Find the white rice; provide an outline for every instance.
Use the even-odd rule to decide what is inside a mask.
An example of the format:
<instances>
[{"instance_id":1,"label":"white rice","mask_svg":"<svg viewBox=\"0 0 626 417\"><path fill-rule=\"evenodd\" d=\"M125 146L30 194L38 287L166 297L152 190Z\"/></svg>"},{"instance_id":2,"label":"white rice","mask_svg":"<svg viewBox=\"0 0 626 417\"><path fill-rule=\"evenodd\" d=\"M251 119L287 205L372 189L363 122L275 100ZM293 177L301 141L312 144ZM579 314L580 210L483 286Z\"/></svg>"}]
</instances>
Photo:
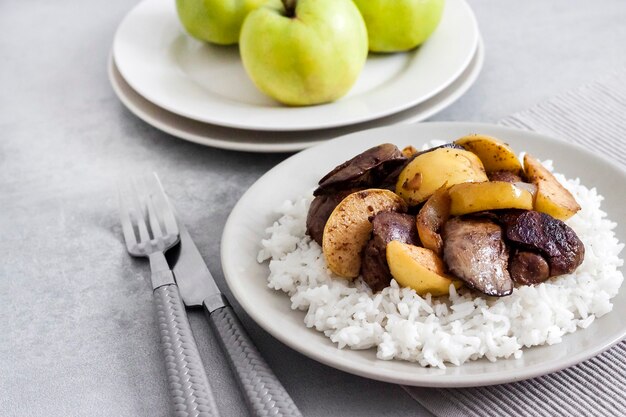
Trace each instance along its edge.
<instances>
[{"instance_id":1,"label":"white rice","mask_svg":"<svg viewBox=\"0 0 626 417\"><path fill-rule=\"evenodd\" d=\"M293 309L306 310L305 325L322 332L341 348L362 349L377 348L377 358L385 360L398 359L416 362L421 365L445 368L446 364L457 365L484 357L494 362L497 358L522 357L522 347L560 343L563 335L588 326L595 320L612 310L611 298L617 294L624 277L618 269L624 262L619 256L624 245L617 240L613 231L616 224L607 219L600 207L603 198L594 188L588 189L577 180L569 180L556 173L557 179L572 192L582 209L566 223L576 231L585 246L585 260L574 273L553 278L539 285L515 288L512 295L500 298L484 296L466 289L455 290L451 285L449 297L418 296L413 289L399 287L395 280L380 293L374 294L360 278L352 282L336 277L328 270L320 246L305 234L306 215L312 196L285 202L278 210L279 220L266 230L270 237L262 241L258 262L269 261L268 287L288 293ZM543 163L551 169L551 161Z\"/></svg>"}]
</instances>

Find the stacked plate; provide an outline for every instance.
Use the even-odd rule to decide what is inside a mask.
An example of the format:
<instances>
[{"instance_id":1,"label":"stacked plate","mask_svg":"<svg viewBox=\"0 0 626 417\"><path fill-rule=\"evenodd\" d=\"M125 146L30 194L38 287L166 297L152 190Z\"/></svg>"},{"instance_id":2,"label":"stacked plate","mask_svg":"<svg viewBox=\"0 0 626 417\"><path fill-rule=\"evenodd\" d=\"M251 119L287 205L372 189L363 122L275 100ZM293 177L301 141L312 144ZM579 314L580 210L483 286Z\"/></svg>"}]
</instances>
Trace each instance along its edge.
<instances>
[{"instance_id":1,"label":"stacked plate","mask_svg":"<svg viewBox=\"0 0 626 417\"><path fill-rule=\"evenodd\" d=\"M346 96L335 102L323 105L296 108L283 106L260 93L248 78L241 63L237 47L214 46L197 41L186 34L178 20L174 2L170 0L144 0L128 13L117 30L109 66L110 80L117 95L130 111L146 122L174 136L201 144L228 149L261 152L295 151L312 146L322 141L356 131L393 124L417 122L429 117L450 105L469 89L476 79L483 65L484 50L474 15L465 0L447 0L443 17L438 28L425 44L412 52L393 54L371 54L356 84Z\"/></svg>"}]
</instances>

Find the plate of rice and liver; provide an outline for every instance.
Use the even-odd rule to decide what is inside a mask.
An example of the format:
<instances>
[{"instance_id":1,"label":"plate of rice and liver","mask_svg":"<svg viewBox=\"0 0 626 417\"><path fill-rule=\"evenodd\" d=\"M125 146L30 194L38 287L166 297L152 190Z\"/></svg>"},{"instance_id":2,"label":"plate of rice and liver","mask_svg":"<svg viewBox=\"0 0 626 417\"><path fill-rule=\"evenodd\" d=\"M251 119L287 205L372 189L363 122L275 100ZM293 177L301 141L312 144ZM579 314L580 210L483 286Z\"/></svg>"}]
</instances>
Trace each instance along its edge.
<instances>
[{"instance_id":1,"label":"plate of rice and liver","mask_svg":"<svg viewBox=\"0 0 626 417\"><path fill-rule=\"evenodd\" d=\"M571 366L602 352L626 337L626 296L620 288L623 281L623 251L626 229L618 222L626 216L626 197L619 190L624 188L626 173L618 166L581 147L541 134L492 125L471 123L428 123L370 130L342 137L292 156L260 178L241 198L228 219L222 240L222 263L227 282L239 304L261 327L290 347L329 366L373 379L416 386L447 387L477 386L510 382L539 376Z\"/></svg>"}]
</instances>

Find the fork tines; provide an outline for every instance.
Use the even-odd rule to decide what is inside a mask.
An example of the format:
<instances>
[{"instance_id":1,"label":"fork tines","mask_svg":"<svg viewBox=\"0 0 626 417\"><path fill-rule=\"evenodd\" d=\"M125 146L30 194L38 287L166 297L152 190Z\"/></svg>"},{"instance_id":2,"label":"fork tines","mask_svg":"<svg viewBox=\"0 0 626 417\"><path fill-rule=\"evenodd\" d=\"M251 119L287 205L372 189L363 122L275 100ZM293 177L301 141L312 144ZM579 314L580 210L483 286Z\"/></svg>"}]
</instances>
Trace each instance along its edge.
<instances>
[{"instance_id":1,"label":"fork tines","mask_svg":"<svg viewBox=\"0 0 626 417\"><path fill-rule=\"evenodd\" d=\"M162 251L175 243L178 239L178 229L176 220L170 203L156 174L154 173L147 177L139 177L132 179L124 184L118 184L120 207L120 214L123 232L128 250L131 254L138 256L144 256L155 250Z\"/></svg>"}]
</instances>

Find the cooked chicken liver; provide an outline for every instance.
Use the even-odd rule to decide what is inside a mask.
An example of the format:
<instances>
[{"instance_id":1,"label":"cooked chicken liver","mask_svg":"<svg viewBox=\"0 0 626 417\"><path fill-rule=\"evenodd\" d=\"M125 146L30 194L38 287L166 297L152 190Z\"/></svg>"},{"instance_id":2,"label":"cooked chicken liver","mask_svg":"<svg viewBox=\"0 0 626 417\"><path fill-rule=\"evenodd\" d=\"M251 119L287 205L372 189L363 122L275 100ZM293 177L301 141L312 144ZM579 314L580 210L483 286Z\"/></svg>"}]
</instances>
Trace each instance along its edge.
<instances>
[{"instance_id":1,"label":"cooked chicken liver","mask_svg":"<svg viewBox=\"0 0 626 417\"><path fill-rule=\"evenodd\" d=\"M415 216L393 212L381 212L375 216L372 222L372 237L365 248L362 256L361 273L364 280L374 292L379 291L388 286L392 277L386 259L386 245L393 240L396 240L408 244L419 245L419 236L416 227Z\"/></svg>"},{"instance_id":2,"label":"cooked chicken liver","mask_svg":"<svg viewBox=\"0 0 626 417\"><path fill-rule=\"evenodd\" d=\"M324 228L327 221L335 207L348 195L353 191L351 190L347 190L336 193L321 195L314 198L310 205L307 216L306 225L306 233L322 247L322 241Z\"/></svg>"},{"instance_id":3,"label":"cooked chicken liver","mask_svg":"<svg viewBox=\"0 0 626 417\"><path fill-rule=\"evenodd\" d=\"M397 167L403 165L407 159L399 149L394 145L387 143L371 148L336 167L319 181L319 186L314 192L315 196L352 188L364 188L381 187L383 182L388 179L390 173L396 171Z\"/></svg>"},{"instance_id":4,"label":"cooked chicken liver","mask_svg":"<svg viewBox=\"0 0 626 417\"><path fill-rule=\"evenodd\" d=\"M585 250L583 243L572 229L563 222L546 214L535 211L509 212L501 217L505 225L507 239L518 245L540 253L545 256L550 270L550 276L560 275L573 272L583 261Z\"/></svg>"},{"instance_id":5,"label":"cooked chicken liver","mask_svg":"<svg viewBox=\"0 0 626 417\"><path fill-rule=\"evenodd\" d=\"M487 173L487 175L490 181L499 181L512 183L521 182L524 180L521 177L513 172L504 170L498 170L500 171L495 171Z\"/></svg>"},{"instance_id":6,"label":"cooked chicken liver","mask_svg":"<svg viewBox=\"0 0 626 417\"><path fill-rule=\"evenodd\" d=\"M388 211L377 214L372 221L372 232L373 236L380 236L386 243L395 240L410 244L418 245L420 241L416 226L416 221L415 216L411 215Z\"/></svg>"},{"instance_id":7,"label":"cooked chicken liver","mask_svg":"<svg viewBox=\"0 0 626 417\"><path fill-rule=\"evenodd\" d=\"M543 256L537 253L521 250L515 250L510 259L509 270L512 279L517 283L523 285L531 285L540 283L549 278L550 274L549 265Z\"/></svg>"},{"instance_id":8,"label":"cooked chicken liver","mask_svg":"<svg viewBox=\"0 0 626 417\"><path fill-rule=\"evenodd\" d=\"M380 291L389 285L392 277L386 259L386 248L387 244L381 237L374 236L367 244L363 252L361 267L361 274L364 280L374 292Z\"/></svg>"},{"instance_id":9,"label":"cooked chicken liver","mask_svg":"<svg viewBox=\"0 0 626 417\"><path fill-rule=\"evenodd\" d=\"M456 217L448 221L443 228L444 254L443 259L452 274L466 282L468 286L488 295L497 296L503 296L511 294L514 286L508 270L508 259L509 255L507 247L504 241L501 227L492 221L486 219L464 218Z\"/></svg>"}]
</instances>

